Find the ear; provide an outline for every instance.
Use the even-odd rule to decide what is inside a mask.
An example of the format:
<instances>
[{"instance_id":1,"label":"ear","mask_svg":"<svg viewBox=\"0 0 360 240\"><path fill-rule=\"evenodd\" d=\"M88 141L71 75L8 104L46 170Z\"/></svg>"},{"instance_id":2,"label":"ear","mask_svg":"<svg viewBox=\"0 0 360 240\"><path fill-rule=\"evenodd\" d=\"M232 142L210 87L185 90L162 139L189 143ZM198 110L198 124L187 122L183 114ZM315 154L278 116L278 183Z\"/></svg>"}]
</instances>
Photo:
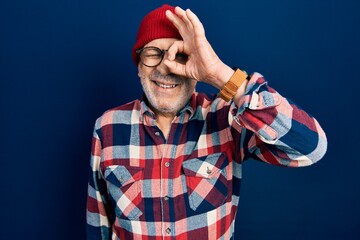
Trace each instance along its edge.
<instances>
[{"instance_id":1,"label":"ear","mask_svg":"<svg viewBox=\"0 0 360 240\"><path fill-rule=\"evenodd\" d=\"M140 79L141 77L142 74L140 73L141 71L141 66L139 65L141 65L139 62L138 67L138 74L137 74Z\"/></svg>"},{"instance_id":2,"label":"ear","mask_svg":"<svg viewBox=\"0 0 360 240\"><path fill-rule=\"evenodd\" d=\"M146 73L145 75L146 71L144 73L144 64L143 66L140 62L138 65L138 73L137 74L140 80L145 77Z\"/></svg>"}]
</instances>

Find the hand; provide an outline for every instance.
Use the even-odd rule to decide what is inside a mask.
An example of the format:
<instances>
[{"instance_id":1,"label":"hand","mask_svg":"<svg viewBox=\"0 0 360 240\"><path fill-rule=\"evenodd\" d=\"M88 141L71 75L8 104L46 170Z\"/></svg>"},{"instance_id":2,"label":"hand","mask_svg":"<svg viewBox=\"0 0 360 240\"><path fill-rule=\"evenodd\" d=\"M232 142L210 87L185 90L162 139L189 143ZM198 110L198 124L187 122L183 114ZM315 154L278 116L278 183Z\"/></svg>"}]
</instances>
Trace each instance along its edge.
<instances>
[{"instance_id":1,"label":"hand","mask_svg":"<svg viewBox=\"0 0 360 240\"><path fill-rule=\"evenodd\" d=\"M168 55L167 59L164 59L164 63L172 73L208 83L220 89L227 80L229 79L233 72L233 70L222 62L217 55L206 38L204 27L196 15L192 11L188 9L185 11L179 7L175 7L175 14L168 10L166 13L167 18L172 22L179 31L183 39L174 42L168 51ZM188 59L186 63L180 63L175 61L175 57L178 52L188 54Z\"/></svg>"}]
</instances>

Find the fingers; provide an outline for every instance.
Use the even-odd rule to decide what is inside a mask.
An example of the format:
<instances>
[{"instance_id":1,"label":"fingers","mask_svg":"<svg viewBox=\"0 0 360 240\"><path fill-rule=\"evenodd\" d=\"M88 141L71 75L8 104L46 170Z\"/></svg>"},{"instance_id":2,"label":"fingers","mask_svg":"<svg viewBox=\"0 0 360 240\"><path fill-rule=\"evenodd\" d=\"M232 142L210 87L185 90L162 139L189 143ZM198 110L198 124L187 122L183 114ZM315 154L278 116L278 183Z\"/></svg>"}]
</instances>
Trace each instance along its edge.
<instances>
[{"instance_id":1,"label":"fingers","mask_svg":"<svg viewBox=\"0 0 360 240\"><path fill-rule=\"evenodd\" d=\"M185 34L185 30L186 30L185 24L180 18L180 17L174 14L169 10L167 10L166 13L167 18L171 21L178 30L182 37L184 37L183 35Z\"/></svg>"},{"instance_id":2,"label":"fingers","mask_svg":"<svg viewBox=\"0 0 360 240\"><path fill-rule=\"evenodd\" d=\"M186 69L185 65L179 63L175 61L171 61L167 59L165 59L164 62L164 64L168 67L170 72L176 75L182 76L186 76Z\"/></svg>"},{"instance_id":3,"label":"fingers","mask_svg":"<svg viewBox=\"0 0 360 240\"><path fill-rule=\"evenodd\" d=\"M178 53L182 53L185 52L184 46L184 42L182 41L175 41L170 47L168 50L168 55L167 59L171 61L174 61L176 57L177 52Z\"/></svg>"},{"instance_id":4,"label":"fingers","mask_svg":"<svg viewBox=\"0 0 360 240\"><path fill-rule=\"evenodd\" d=\"M194 79L200 79L200 77L194 75L199 69L199 67L202 68L203 62L209 61L207 57L208 56L207 52L208 46L207 48L208 43L205 36L205 31L202 24L199 19L191 10L187 9L186 11L180 8L181 7L176 7L174 13L170 11L166 11L166 16L174 25L178 30L183 40L176 41L172 44L168 50L166 59L164 59L164 63L169 69L172 73L177 75L184 76ZM185 61L180 61L177 57L177 53L184 53L188 55Z\"/></svg>"},{"instance_id":5,"label":"fingers","mask_svg":"<svg viewBox=\"0 0 360 240\"><path fill-rule=\"evenodd\" d=\"M185 11L181 8L180 7L176 7L175 10L175 12L180 19L182 20L185 25L186 28L190 30L193 29L193 26L187 15L186 11Z\"/></svg>"},{"instance_id":6,"label":"fingers","mask_svg":"<svg viewBox=\"0 0 360 240\"><path fill-rule=\"evenodd\" d=\"M186 11L179 7L175 7L175 14L168 10L166 13L167 18L172 22L179 31L184 40L192 35L195 30L195 34L199 35L204 34L204 29L202 24L197 16L189 9L186 10Z\"/></svg>"},{"instance_id":7,"label":"fingers","mask_svg":"<svg viewBox=\"0 0 360 240\"><path fill-rule=\"evenodd\" d=\"M195 33L198 35L202 35L205 34L205 31L203 26L201 22L197 16L189 9L187 9L186 12L187 19L190 21Z\"/></svg>"},{"instance_id":8,"label":"fingers","mask_svg":"<svg viewBox=\"0 0 360 240\"><path fill-rule=\"evenodd\" d=\"M177 53L181 53L184 52L184 42L180 40L179 41L175 41L170 47L167 52L167 57L168 58L164 59L164 64L169 68L170 72L177 75L186 76L186 65L183 63L177 61L176 56Z\"/></svg>"},{"instance_id":9,"label":"fingers","mask_svg":"<svg viewBox=\"0 0 360 240\"><path fill-rule=\"evenodd\" d=\"M179 7L177 7L175 8L175 12L179 17L180 15L181 19L185 24L190 31L190 29L194 31L195 31L196 34L200 35L205 33L204 28L201 22L197 16L197 15L193 13L190 9L188 9L185 11Z\"/></svg>"}]
</instances>

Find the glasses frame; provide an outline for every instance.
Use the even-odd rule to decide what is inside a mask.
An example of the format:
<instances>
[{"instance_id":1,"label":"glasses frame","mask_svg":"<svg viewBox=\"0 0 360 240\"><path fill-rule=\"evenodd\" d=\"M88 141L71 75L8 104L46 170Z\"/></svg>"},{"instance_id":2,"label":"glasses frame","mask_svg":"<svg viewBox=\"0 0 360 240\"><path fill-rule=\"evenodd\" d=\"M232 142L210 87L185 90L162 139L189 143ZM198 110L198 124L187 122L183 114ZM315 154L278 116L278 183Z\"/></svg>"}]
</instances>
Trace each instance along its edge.
<instances>
[{"instance_id":1,"label":"glasses frame","mask_svg":"<svg viewBox=\"0 0 360 240\"><path fill-rule=\"evenodd\" d=\"M144 47L140 49L136 50L136 52L139 56L140 61L144 66L151 67L156 67L161 64L161 63L163 60L165 53L165 52L169 51L168 50L164 50L153 46L148 46L150 47ZM152 49L157 51L161 54L161 58L158 64L151 66L153 65L148 65L144 63L141 57L141 53L145 50L147 49Z\"/></svg>"}]
</instances>

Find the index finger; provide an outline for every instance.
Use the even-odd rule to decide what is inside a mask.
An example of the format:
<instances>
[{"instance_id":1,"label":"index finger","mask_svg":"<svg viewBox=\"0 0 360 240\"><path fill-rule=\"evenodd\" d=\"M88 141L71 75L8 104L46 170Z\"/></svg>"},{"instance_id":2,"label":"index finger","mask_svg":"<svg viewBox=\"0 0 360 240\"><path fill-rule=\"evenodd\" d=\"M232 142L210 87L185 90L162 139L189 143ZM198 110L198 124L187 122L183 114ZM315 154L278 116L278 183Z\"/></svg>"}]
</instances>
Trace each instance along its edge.
<instances>
[{"instance_id":1,"label":"index finger","mask_svg":"<svg viewBox=\"0 0 360 240\"><path fill-rule=\"evenodd\" d=\"M201 35L205 34L205 30L203 26L203 25L200 20L195 13L194 13L189 9L188 8L185 12L187 17L191 23L192 27L193 26L195 33L196 34Z\"/></svg>"},{"instance_id":2,"label":"index finger","mask_svg":"<svg viewBox=\"0 0 360 240\"><path fill-rule=\"evenodd\" d=\"M191 32L193 28L191 22L187 17L185 11L178 7L176 7L175 12L176 10L175 14L169 10L166 11L166 16L174 25L178 30L183 39L186 39L189 34L189 29Z\"/></svg>"}]
</instances>

